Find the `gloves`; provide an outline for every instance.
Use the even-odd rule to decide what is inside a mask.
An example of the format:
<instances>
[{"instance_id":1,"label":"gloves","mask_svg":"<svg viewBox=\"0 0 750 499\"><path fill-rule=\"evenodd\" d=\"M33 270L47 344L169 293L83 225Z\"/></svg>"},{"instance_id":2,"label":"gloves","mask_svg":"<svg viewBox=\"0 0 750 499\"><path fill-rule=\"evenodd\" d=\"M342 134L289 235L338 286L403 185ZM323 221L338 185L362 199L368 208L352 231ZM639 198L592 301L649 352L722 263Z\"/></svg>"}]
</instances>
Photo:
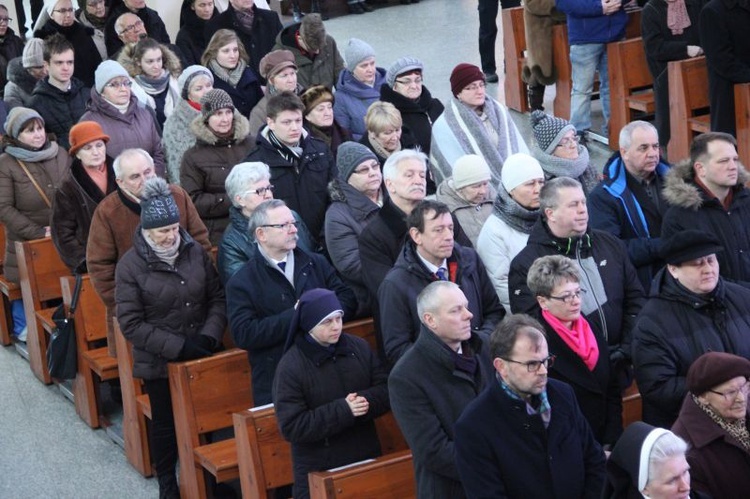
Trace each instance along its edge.
<instances>
[{"instance_id":1,"label":"gloves","mask_svg":"<svg viewBox=\"0 0 750 499\"><path fill-rule=\"evenodd\" d=\"M201 345L202 341L196 340L186 337L183 347L178 357L179 360L184 361L197 359L209 356L212 354L211 350ZM206 339L211 340L210 338L206 337Z\"/></svg>"},{"instance_id":2,"label":"gloves","mask_svg":"<svg viewBox=\"0 0 750 499\"><path fill-rule=\"evenodd\" d=\"M215 349L215 341L210 337L206 335L201 334L193 340L196 343L202 348L209 351L209 352L213 353Z\"/></svg>"}]
</instances>

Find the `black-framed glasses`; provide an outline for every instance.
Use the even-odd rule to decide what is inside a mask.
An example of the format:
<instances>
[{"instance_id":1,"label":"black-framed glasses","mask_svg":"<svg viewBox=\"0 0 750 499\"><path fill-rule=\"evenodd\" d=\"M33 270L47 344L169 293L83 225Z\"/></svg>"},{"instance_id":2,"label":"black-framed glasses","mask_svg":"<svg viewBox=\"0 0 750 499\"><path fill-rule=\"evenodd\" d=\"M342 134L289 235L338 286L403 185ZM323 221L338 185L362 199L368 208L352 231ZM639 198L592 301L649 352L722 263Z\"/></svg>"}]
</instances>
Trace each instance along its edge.
<instances>
[{"instance_id":1,"label":"black-framed glasses","mask_svg":"<svg viewBox=\"0 0 750 499\"><path fill-rule=\"evenodd\" d=\"M728 404L736 400L738 394L741 393L746 397L750 391L750 380L746 380L746 381L740 388L728 390L721 392L714 390L709 390L710 392L715 394L720 395L725 399Z\"/></svg>"},{"instance_id":2,"label":"black-framed glasses","mask_svg":"<svg viewBox=\"0 0 750 499\"><path fill-rule=\"evenodd\" d=\"M13 21L13 19L9 17L0 17L0 24L9 24L9 22Z\"/></svg>"},{"instance_id":3,"label":"black-framed glasses","mask_svg":"<svg viewBox=\"0 0 750 499\"><path fill-rule=\"evenodd\" d=\"M501 358L505 361L526 366L528 372L533 373L538 372L543 364L545 369L549 369L553 367L556 356L554 355L550 355L544 359L540 361L536 360L532 361L521 362L506 358Z\"/></svg>"},{"instance_id":4,"label":"black-framed glasses","mask_svg":"<svg viewBox=\"0 0 750 499\"><path fill-rule=\"evenodd\" d=\"M421 77L417 77L413 79L396 79L395 82L405 86L416 85L420 85L423 83L423 79Z\"/></svg>"},{"instance_id":5,"label":"black-framed glasses","mask_svg":"<svg viewBox=\"0 0 750 499\"><path fill-rule=\"evenodd\" d=\"M588 291L584 289L580 289L571 293L567 293L561 296L553 296L551 295L546 298L563 302L569 304L573 302L574 298L578 298L582 299Z\"/></svg>"},{"instance_id":6,"label":"black-framed glasses","mask_svg":"<svg viewBox=\"0 0 750 499\"><path fill-rule=\"evenodd\" d=\"M283 230L287 231L291 230L292 227L297 228L300 222L296 221L292 221L294 222L289 222L277 224L269 224L261 225L262 228L274 228Z\"/></svg>"},{"instance_id":7,"label":"black-framed glasses","mask_svg":"<svg viewBox=\"0 0 750 499\"><path fill-rule=\"evenodd\" d=\"M144 25L143 21L139 20L134 23L125 27L121 30L119 34L121 35L129 32L134 30L134 29L143 27Z\"/></svg>"},{"instance_id":8,"label":"black-framed glasses","mask_svg":"<svg viewBox=\"0 0 750 499\"><path fill-rule=\"evenodd\" d=\"M271 184L265 187L261 187L256 189L252 189L245 192L245 194L256 194L259 196L264 196L264 195L267 191L271 193L273 193L275 189L274 185Z\"/></svg>"}]
</instances>

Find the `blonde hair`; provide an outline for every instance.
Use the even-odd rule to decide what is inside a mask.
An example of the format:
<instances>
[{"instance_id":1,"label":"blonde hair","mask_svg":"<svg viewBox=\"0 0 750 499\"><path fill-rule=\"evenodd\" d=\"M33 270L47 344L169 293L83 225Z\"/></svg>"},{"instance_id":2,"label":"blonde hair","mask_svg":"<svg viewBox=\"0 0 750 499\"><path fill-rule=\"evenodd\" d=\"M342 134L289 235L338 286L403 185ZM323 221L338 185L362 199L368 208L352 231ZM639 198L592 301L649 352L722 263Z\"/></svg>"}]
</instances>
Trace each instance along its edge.
<instances>
[{"instance_id":1,"label":"blonde hair","mask_svg":"<svg viewBox=\"0 0 750 499\"><path fill-rule=\"evenodd\" d=\"M374 101L369 107L365 116L365 120L366 129L370 132L377 134L381 133L389 128L401 129L403 123L400 111L392 104L388 102L378 101Z\"/></svg>"},{"instance_id":2,"label":"blonde hair","mask_svg":"<svg viewBox=\"0 0 750 499\"><path fill-rule=\"evenodd\" d=\"M244 45L238 36L235 31L226 29L219 29L211 38L205 51L201 59L201 65L209 68L209 62L215 59L220 49L225 46L233 42L237 43L240 56L240 59L246 63L249 61L249 57Z\"/></svg>"}]
</instances>

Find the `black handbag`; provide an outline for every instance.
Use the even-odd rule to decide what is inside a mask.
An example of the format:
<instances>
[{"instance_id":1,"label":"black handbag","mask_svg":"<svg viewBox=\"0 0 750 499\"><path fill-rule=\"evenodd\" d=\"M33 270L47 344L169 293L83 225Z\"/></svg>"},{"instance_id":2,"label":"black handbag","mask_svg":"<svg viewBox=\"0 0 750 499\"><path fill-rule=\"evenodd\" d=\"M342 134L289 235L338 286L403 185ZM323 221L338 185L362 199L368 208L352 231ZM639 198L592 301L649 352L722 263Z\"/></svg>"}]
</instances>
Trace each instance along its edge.
<instances>
[{"instance_id":1,"label":"black handbag","mask_svg":"<svg viewBox=\"0 0 750 499\"><path fill-rule=\"evenodd\" d=\"M51 336L47 352L48 367L51 377L59 379L75 379L77 371L77 345L74 321L73 317L77 306L82 283L82 274L76 274L76 281L71 303L67 313L64 304L59 305L54 312L52 318L56 326Z\"/></svg>"}]
</instances>

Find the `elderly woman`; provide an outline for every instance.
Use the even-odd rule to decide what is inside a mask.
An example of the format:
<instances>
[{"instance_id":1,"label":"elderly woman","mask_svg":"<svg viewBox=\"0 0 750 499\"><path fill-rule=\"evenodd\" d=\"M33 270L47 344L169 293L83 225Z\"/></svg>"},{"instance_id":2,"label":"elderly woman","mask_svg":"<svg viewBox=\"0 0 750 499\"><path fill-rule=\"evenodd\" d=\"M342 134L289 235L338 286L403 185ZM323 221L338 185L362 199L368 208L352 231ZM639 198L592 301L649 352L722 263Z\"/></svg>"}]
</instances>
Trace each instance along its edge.
<instances>
[{"instance_id":1,"label":"elderly woman","mask_svg":"<svg viewBox=\"0 0 750 499\"><path fill-rule=\"evenodd\" d=\"M266 92L264 96L253 109L249 116L250 133L254 138L266 124L268 99L279 92L290 91L300 96L303 89L297 82L297 68L294 55L290 50L274 50L263 57L260 62L260 72L262 77L267 80Z\"/></svg>"},{"instance_id":2,"label":"elderly woman","mask_svg":"<svg viewBox=\"0 0 750 499\"><path fill-rule=\"evenodd\" d=\"M79 9L76 14L77 20L84 26L94 30L93 40L99 50L100 54L106 55L106 44L104 36L105 27L107 20L107 6L105 0L78 0Z\"/></svg>"},{"instance_id":3,"label":"elderly woman","mask_svg":"<svg viewBox=\"0 0 750 499\"><path fill-rule=\"evenodd\" d=\"M467 155L458 159L453 168L453 175L439 185L436 194L437 200L449 206L454 222L454 238L461 244L476 248L479 235L485 222L492 212L493 202L496 196L496 191L490 183L491 171L483 157L475 155ZM462 234L462 241L456 236Z\"/></svg>"},{"instance_id":4,"label":"elderly woman","mask_svg":"<svg viewBox=\"0 0 750 499\"><path fill-rule=\"evenodd\" d=\"M211 38L201 60L201 64L210 69L214 76L214 86L227 92L231 97L235 107L242 116L249 116L252 110L263 97L261 86L255 71L248 66L249 57L242 42L234 31L220 28Z\"/></svg>"},{"instance_id":5,"label":"elderly woman","mask_svg":"<svg viewBox=\"0 0 750 499\"><path fill-rule=\"evenodd\" d=\"M403 122L399 111L390 103L376 101L370 105L364 119L367 133L361 137L360 142L374 152L380 164L384 164L387 159L394 153L403 149L414 149L418 147L409 131L403 129Z\"/></svg>"},{"instance_id":6,"label":"elderly woman","mask_svg":"<svg viewBox=\"0 0 750 499\"><path fill-rule=\"evenodd\" d=\"M54 199L51 223L51 236L59 255L71 272L86 272L86 249L93 213L100 202L109 194L118 189L113 168L113 159L108 155L106 146L111 138L103 132L98 122L86 121L77 124L71 128L69 136L71 146L68 152L73 159L71 167L71 174L56 193Z\"/></svg>"},{"instance_id":7,"label":"elderly woman","mask_svg":"<svg viewBox=\"0 0 750 499\"><path fill-rule=\"evenodd\" d=\"M200 100L204 94L213 88L213 75L206 67L194 65L185 69L177 80L177 85L180 92L180 97L172 113L165 121L163 132L163 142L167 163L168 182L179 185L180 181L180 167L184 153L195 144L196 138L192 133L186 133L194 119L201 115L201 109Z\"/></svg>"},{"instance_id":8,"label":"elderly woman","mask_svg":"<svg viewBox=\"0 0 750 499\"><path fill-rule=\"evenodd\" d=\"M579 137L574 126L564 119L548 115L538 110L531 113L531 126L534 133L535 143L532 147L532 154L540 163L544 171L546 180L563 176L577 179L582 185L587 196L595 188L600 179L595 167L590 159L588 149L579 142Z\"/></svg>"},{"instance_id":9,"label":"elderly woman","mask_svg":"<svg viewBox=\"0 0 750 499\"><path fill-rule=\"evenodd\" d=\"M13 59L8 63L7 74L7 82L4 88L3 100L9 109L19 106L30 107L33 91L38 81L42 80L49 73L44 65L43 53L44 47L44 41L36 38L27 41L23 49L22 56Z\"/></svg>"},{"instance_id":10,"label":"elderly woman","mask_svg":"<svg viewBox=\"0 0 750 499\"><path fill-rule=\"evenodd\" d=\"M179 224L180 213L166 182L160 178L148 179L142 195L140 223L133 236L133 246L118 262L116 270L116 288L117 318L123 334L133 345L133 376L142 379L151 404L151 451L159 485L159 497L180 497L175 471L178 455L167 368L169 362L196 359L209 356L220 347L226 323L224 292L210 255Z\"/></svg>"},{"instance_id":11,"label":"elderly woman","mask_svg":"<svg viewBox=\"0 0 750 499\"><path fill-rule=\"evenodd\" d=\"M225 231L218 249L218 267L223 284L227 283L230 277L252 257L255 251L255 243L248 230L249 219L256 207L263 202L274 198L273 193L274 187L270 182L271 174L268 166L260 162L244 162L234 166L225 181L226 193L232 204L229 210L229 217L230 221ZM292 210L293 217L297 222L297 246L310 253L315 250L315 245L309 231L297 212Z\"/></svg>"},{"instance_id":12,"label":"elderly woman","mask_svg":"<svg viewBox=\"0 0 750 499\"><path fill-rule=\"evenodd\" d=\"M689 392L684 401L677 420L671 430L686 441L690 448L687 456L694 488L715 498L738 499L747 497L750 490L750 432L748 426L748 393L750 389L750 360L732 354L720 352L706 352L691 365L687 375L687 387Z\"/></svg>"},{"instance_id":13,"label":"elderly woman","mask_svg":"<svg viewBox=\"0 0 750 499\"><path fill-rule=\"evenodd\" d=\"M607 481L604 492L601 497L607 499L630 499L647 498L651 499L704 498L704 495L691 490L691 470L685 456L688 446L681 438L668 430L652 426L639 421L628 426L609 457L607 464Z\"/></svg>"},{"instance_id":14,"label":"elderly woman","mask_svg":"<svg viewBox=\"0 0 750 499\"><path fill-rule=\"evenodd\" d=\"M87 111L79 121L96 121L110 138L108 145L108 154L115 158L124 150L134 148L142 148L152 156L157 175L164 177L166 173L166 168L160 135L152 112L131 93L132 82L128 73L118 62L107 60L100 64L96 71L95 87L91 91L91 97L87 105Z\"/></svg>"},{"instance_id":15,"label":"elderly woman","mask_svg":"<svg viewBox=\"0 0 750 499\"><path fill-rule=\"evenodd\" d=\"M508 277L511 261L526 245L533 226L540 216L540 194L544 181L544 173L537 160L526 154L519 153L510 156L504 164L496 198L494 202L492 214L488 217L479 234L475 248L483 262L500 300L507 312L511 313L508 290Z\"/></svg>"},{"instance_id":16,"label":"elderly woman","mask_svg":"<svg viewBox=\"0 0 750 499\"><path fill-rule=\"evenodd\" d=\"M143 38L134 45L126 45L121 51L117 60L128 71L134 82L131 91L135 93L150 107L155 111L158 125L162 128L167 117L171 115L180 99L180 92L177 80L183 70L178 56L166 46L151 38Z\"/></svg>"},{"instance_id":17,"label":"elderly woman","mask_svg":"<svg viewBox=\"0 0 750 499\"><path fill-rule=\"evenodd\" d=\"M341 71L336 84L336 101L334 105L334 113L336 121L343 127L351 132L353 139L360 140L366 133L364 119L370 105L379 99L381 86L385 83L385 69L376 67L375 51L368 43L353 37L348 43L345 52L346 67Z\"/></svg>"},{"instance_id":18,"label":"elderly woman","mask_svg":"<svg viewBox=\"0 0 750 499\"><path fill-rule=\"evenodd\" d=\"M224 90L212 89L201 98L201 115L195 118L190 126L190 131L196 138L196 144L183 155L180 171L181 185L191 197L199 214L209 231L209 239L213 245L217 245L221 240L224 231L229 222L229 208L231 204L225 189L225 181L233 166L243 160L254 146L254 138L248 134L248 120L235 109L231 98Z\"/></svg>"},{"instance_id":19,"label":"elderly woman","mask_svg":"<svg viewBox=\"0 0 750 499\"><path fill-rule=\"evenodd\" d=\"M497 184L500 180L501 168L507 157L518 152L529 153L528 147L504 105L486 95L485 76L481 69L471 64L461 63L454 68L450 76L451 90L454 97L449 103L444 112L433 125L432 132L431 159L433 175L438 184L452 174L452 166L459 157L468 154L476 154L484 157L492 170L492 183Z\"/></svg>"},{"instance_id":20,"label":"elderly woman","mask_svg":"<svg viewBox=\"0 0 750 499\"><path fill-rule=\"evenodd\" d=\"M44 238L50 235L51 201L68 174L71 161L66 151L45 134L44 121L37 111L22 107L16 107L10 111L4 125L6 133L2 138L3 153L0 157L0 222L5 226L6 244L3 262L3 272L6 279L14 284L20 282L14 242ZM21 341L25 341L25 321L21 299L12 303L14 331Z\"/></svg>"},{"instance_id":21,"label":"elderly woman","mask_svg":"<svg viewBox=\"0 0 750 499\"><path fill-rule=\"evenodd\" d=\"M357 318L372 315L374 298L368 291L363 280L359 250L358 238L363 229L378 213L383 204L384 192L382 181L381 165L373 152L363 145L355 142L345 142L340 146L337 161L339 177L332 180L328 187L331 203L326 212L324 224L326 248L334 265L346 284L354 291L359 305Z\"/></svg>"},{"instance_id":22,"label":"elderly woman","mask_svg":"<svg viewBox=\"0 0 750 499\"><path fill-rule=\"evenodd\" d=\"M177 34L175 42L176 46L180 49L187 64L192 65L199 65L201 61L201 57L207 46L209 41L206 37L206 27L209 21L218 15L219 11L215 6L213 0L184 0L181 7L180 28Z\"/></svg>"},{"instance_id":23,"label":"elderly woman","mask_svg":"<svg viewBox=\"0 0 750 499\"><path fill-rule=\"evenodd\" d=\"M619 383L610 365L609 349L605 338L594 333L581 311L585 291L580 284L580 273L574 261L562 255L549 255L537 259L528 270L527 283L531 292L536 298L540 308L537 318L545 329L549 350L556 355L555 365L549 370L549 376L567 383L573 388L579 406L597 441L608 451L614 445L622 432L622 407Z\"/></svg>"},{"instance_id":24,"label":"elderly woman","mask_svg":"<svg viewBox=\"0 0 750 499\"><path fill-rule=\"evenodd\" d=\"M400 112L403 120L404 126L410 130L415 137L415 141L425 154L430 154L432 125L444 111L444 105L437 99L432 97L429 91L423 84L423 63L418 59L410 57L402 57L395 61L386 72L386 85L382 85L380 89L380 100L392 103Z\"/></svg>"},{"instance_id":25,"label":"elderly woman","mask_svg":"<svg viewBox=\"0 0 750 499\"><path fill-rule=\"evenodd\" d=\"M278 365L274 379L273 396L280 433L291 443L294 474L293 497L298 498L309 498L308 472L328 469L379 456L381 452L374 419L390 410L387 385L387 372L365 340L342 332L343 308L335 293L329 290L317 288L304 292L295 307L283 356Z\"/></svg>"},{"instance_id":26,"label":"elderly woman","mask_svg":"<svg viewBox=\"0 0 750 499\"><path fill-rule=\"evenodd\" d=\"M333 108L335 99L331 91L326 87L322 85L316 85L306 90L301 96L301 98L305 106L304 117L304 127L315 137L327 143L335 158L340 145L344 142L351 140L351 134L345 129L335 120Z\"/></svg>"}]
</instances>

